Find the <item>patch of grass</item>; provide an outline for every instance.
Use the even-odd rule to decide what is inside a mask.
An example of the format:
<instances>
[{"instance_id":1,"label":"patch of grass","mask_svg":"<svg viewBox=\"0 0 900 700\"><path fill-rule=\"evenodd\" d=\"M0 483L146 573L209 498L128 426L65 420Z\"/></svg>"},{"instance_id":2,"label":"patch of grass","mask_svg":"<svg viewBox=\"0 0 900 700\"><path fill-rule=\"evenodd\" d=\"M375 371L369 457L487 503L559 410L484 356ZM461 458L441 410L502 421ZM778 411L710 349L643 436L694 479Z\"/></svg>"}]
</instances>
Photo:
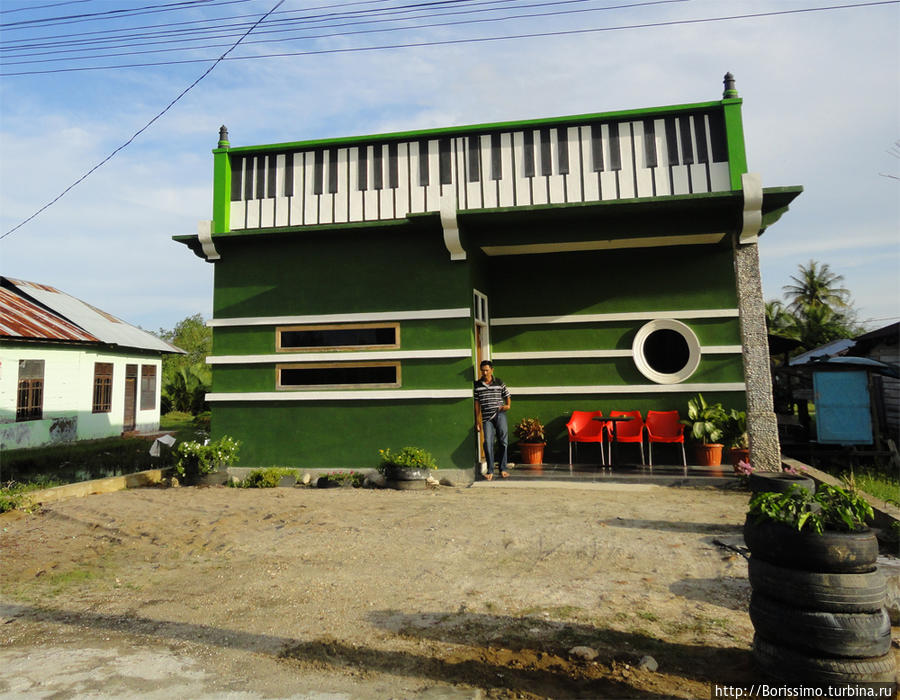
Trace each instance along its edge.
<instances>
[{"instance_id":1,"label":"patch of grass","mask_svg":"<svg viewBox=\"0 0 900 700\"><path fill-rule=\"evenodd\" d=\"M20 507L25 494L34 491L61 485L63 482L46 477L42 476L25 483L11 481L0 487L0 513L9 511Z\"/></svg>"},{"instance_id":2,"label":"patch of grass","mask_svg":"<svg viewBox=\"0 0 900 700\"><path fill-rule=\"evenodd\" d=\"M269 468L254 470L244 479L233 486L241 488L276 488L283 477L292 475L296 476L296 470L287 468Z\"/></svg>"},{"instance_id":3,"label":"patch of grass","mask_svg":"<svg viewBox=\"0 0 900 700\"><path fill-rule=\"evenodd\" d=\"M656 614L649 611L640 610L635 613L638 618L648 621L652 622L656 622L660 620L660 617Z\"/></svg>"},{"instance_id":4,"label":"patch of grass","mask_svg":"<svg viewBox=\"0 0 900 700\"><path fill-rule=\"evenodd\" d=\"M864 471L854 473L854 478L856 485L859 489L872 496L894 505L900 507L900 480L872 471Z\"/></svg>"}]
</instances>

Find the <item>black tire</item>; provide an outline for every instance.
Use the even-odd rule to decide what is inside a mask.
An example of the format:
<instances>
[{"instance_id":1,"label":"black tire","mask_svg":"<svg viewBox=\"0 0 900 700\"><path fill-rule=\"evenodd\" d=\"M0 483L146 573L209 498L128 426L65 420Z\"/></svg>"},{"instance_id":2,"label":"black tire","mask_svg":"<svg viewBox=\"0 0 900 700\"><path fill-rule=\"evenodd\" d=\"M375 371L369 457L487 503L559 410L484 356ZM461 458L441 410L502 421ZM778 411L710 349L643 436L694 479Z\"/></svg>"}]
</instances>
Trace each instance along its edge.
<instances>
[{"instance_id":1,"label":"black tire","mask_svg":"<svg viewBox=\"0 0 900 700\"><path fill-rule=\"evenodd\" d=\"M749 475L748 485L754 494L761 492L770 492L785 493L795 486L807 491L811 494L815 494L816 486L815 482L811 477L800 476L778 472L756 472Z\"/></svg>"},{"instance_id":2,"label":"black tire","mask_svg":"<svg viewBox=\"0 0 900 700\"><path fill-rule=\"evenodd\" d=\"M769 598L797 608L840 613L877 612L885 605L886 593L886 578L880 571L864 573L821 573L798 570L774 565L752 556L748 564L749 579L754 592L762 594Z\"/></svg>"},{"instance_id":3,"label":"black tire","mask_svg":"<svg viewBox=\"0 0 900 700\"><path fill-rule=\"evenodd\" d=\"M878 552L878 543L874 532L869 529L857 532L844 532L826 531L820 535L812 531L799 532L795 529L783 524L771 521L756 522L755 517L747 515L744 528L744 539L753 556L779 566L816 572L851 573L862 573L874 571Z\"/></svg>"},{"instance_id":4,"label":"black tire","mask_svg":"<svg viewBox=\"0 0 900 700\"><path fill-rule=\"evenodd\" d=\"M890 653L876 658L860 659L841 659L813 657L773 643L757 634L753 642L753 654L762 672L771 678L786 683L816 687L823 687L853 683L897 683L897 676L894 654Z\"/></svg>"},{"instance_id":5,"label":"black tire","mask_svg":"<svg viewBox=\"0 0 900 700\"><path fill-rule=\"evenodd\" d=\"M754 591L750 601L749 614L757 634L766 639L777 639L781 645L816 657L865 658L879 657L889 653L891 648L891 627L889 617L884 609L874 613L836 613L795 609L765 597Z\"/></svg>"}]
</instances>

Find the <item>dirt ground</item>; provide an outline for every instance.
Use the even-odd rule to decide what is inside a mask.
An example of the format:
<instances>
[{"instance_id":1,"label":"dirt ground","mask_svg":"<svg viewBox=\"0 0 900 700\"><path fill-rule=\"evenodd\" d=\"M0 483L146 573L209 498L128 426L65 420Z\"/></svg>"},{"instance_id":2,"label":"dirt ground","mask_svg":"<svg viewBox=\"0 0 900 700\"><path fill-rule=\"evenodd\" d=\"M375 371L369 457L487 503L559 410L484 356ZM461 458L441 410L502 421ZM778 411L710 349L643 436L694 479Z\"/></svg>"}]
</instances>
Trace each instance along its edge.
<instances>
[{"instance_id":1,"label":"dirt ground","mask_svg":"<svg viewBox=\"0 0 900 700\"><path fill-rule=\"evenodd\" d=\"M535 487L512 482L419 491L287 488L254 490L208 487L138 489L54 503L33 514L12 513L0 516L2 583L0 599L0 697L28 697L429 698L615 698L710 697L711 684L744 685L758 681L749 652L753 631L746 611L750 594L745 558L712 542L739 536L747 499L746 492L630 484ZM599 652L593 661L574 657L568 651L582 645ZM637 667L644 655L658 662L656 671Z\"/></svg>"}]
</instances>

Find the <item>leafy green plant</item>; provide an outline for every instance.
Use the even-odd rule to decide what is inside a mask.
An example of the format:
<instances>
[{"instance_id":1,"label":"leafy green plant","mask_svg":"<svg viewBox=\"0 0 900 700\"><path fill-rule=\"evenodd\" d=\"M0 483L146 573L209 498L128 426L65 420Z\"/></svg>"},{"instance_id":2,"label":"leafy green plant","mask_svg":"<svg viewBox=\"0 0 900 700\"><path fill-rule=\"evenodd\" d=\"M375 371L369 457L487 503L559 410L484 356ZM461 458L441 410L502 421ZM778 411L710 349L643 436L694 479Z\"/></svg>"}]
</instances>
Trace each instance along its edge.
<instances>
[{"instance_id":1,"label":"leafy green plant","mask_svg":"<svg viewBox=\"0 0 900 700\"><path fill-rule=\"evenodd\" d=\"M26 483L11 481L4 484L0 489L0 513L14 510L21 507L23 503L25 494L38 490L60 486L63 482L40 476L31 481Z\"/></svg>"},{"instance_id":2,"label":"leafy green plant","mask_svg":"<svg viewBox=\"0 0 900 700\"><path fill-rule=\"evenodd\" d=\"M388 449L379 450L381 460L377 468L380 473L384 474L389 468L394 467L413 470L422 469L437 469L437 464L433 456L425 450L417 447L408 446L395 453Z\"/></svg>"},{"instance_id":3,"label":"leafy green plant","mask_svg":"<svg viewBox=\"0 0 900 700\"><path fill-rule=\"evenodd\" d=\"M749 445L749 439L747 431L747 419L746 412L735 409L731 409L727 414L725 424L723 430L723 441L728 447L746 449Z\"/></svg>"},{"instance_id":4,"label":"leafy green plant","mask_svg":"<svg viewBox=\"0 0 900 700\"><path fill-rule=\"evenodd\" d=\"M351 471L347 472L341 472L337 471L328 473L324 477L329 480L341 485L348 485L357 488L361 487L365 480L365 476L362 472Z\"/></svg>"},{"instance_id":5,"label":"leafy green plant","mask_svg":"<svg viewBox=\"0 0 900 700\"><path fill-rule=\"evenodd\" d=\"M786 493L763 492L756 494L749 502L749 514L755 516L757 521L769 520L787 525L800 531L806 528L820 534L827 530L851 532L864 529L867 523L874 515L871 505L853 489L827 485L822 485L814 496L804 489L794 486Z\"/></svg>"},{"instance_id":6,"label":"leafy green plant","mask_svg":"<svg viewBox=\"0 0 900 700\"><path fill-rule=\"evenodd\" d=\"M704 444L718 443L722 438L724 429L728 421L728 415L720 403L709 404L702 395L699 393L688 401L688 418L679 421L690 428L689 435L695 440Z\"/></svg>"},{"instance_id":7,"label":"leafy green plant","mask_svg":"<svg viewBox=\"0 0 900 700\"><path fill-rule=\"evenodd\" d=\"M545 442L545 437L544 426L538 419L529 417L521 419L514 429L514 433L521 442L528 443L540 443Z\"/></svg>"},{"instance_id":8,"label":"leafy green plant","mask_svg":"<svg viewBox=\"0 0 900 700\"><path fill-rule=\"evenodd\" d=\"M232 465L237 459L240 443L228 436L224 436L219 440L204 445L196 441L181 442L175 449L176 458L175 469L180 476L190 481L197 479L201 475L212 473L223 467Z\"/></svg>"},{"instance_id":9,"label":"leafy green plant","mask_svg":"<svg viewBox=\"0 0 900 700\"><path fill-rule=\"evenodd\" d=\"M295 475L295 470L287 468L265 468L251 471L248 476L237 484L240 488L273 488L278 486L284 476Z\"/></svg>"}]
</instances>

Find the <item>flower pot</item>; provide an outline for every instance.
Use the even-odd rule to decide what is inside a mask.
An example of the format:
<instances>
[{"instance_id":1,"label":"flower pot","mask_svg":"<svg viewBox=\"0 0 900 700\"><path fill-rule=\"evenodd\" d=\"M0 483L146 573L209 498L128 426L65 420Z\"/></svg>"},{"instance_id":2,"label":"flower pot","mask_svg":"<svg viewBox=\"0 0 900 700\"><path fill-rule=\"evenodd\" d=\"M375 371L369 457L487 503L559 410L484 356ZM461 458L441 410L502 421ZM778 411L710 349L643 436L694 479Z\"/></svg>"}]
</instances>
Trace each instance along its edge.
<instances>
[{"instance_id":1,"label":"flower pot","mask_svg":"<svg viewBox=\"0 0 900 700\"><path fill-rule=\"evenodd\" d=\"M703 443L696 443L694 447L695 460L698 465L703 466L717 466L721 465L724 446L722 444L714 443L707 444Z\"/></svg>"},{"instance_id":2,"label":"flower pot","mask_svg":"<svg viewBox=\"0 0 900 700\"><path fill-rule=\"evenodd\" d=\"M543 456L544 448L546 443L519 443L519 447L521 452L522 463L535 465L543 463Z\"/></svg>"},{"instance_id":3,"label":"flower pot","mask_svg":"<svg viewBox=\"0 0 900 700\"><path fill-rule=\"evenodd\" d=\"M426 480L429 470L425 469L417 469L401 467L394 465L386 465L383 469L386 485L390 488L402 490L424 489L426 486Z\"/></svg>"},{"instance_id":4,"label":"flower pot","mask_svg":"<svg viewBox=\"0 0 900 700\"><path fill-rule=\"evenodd\" d=\"M729 463L736 468L739 462L744 461L749 463L749 448L738 448L732 447L729 451Z\"/></svg>"}]
</instances>

